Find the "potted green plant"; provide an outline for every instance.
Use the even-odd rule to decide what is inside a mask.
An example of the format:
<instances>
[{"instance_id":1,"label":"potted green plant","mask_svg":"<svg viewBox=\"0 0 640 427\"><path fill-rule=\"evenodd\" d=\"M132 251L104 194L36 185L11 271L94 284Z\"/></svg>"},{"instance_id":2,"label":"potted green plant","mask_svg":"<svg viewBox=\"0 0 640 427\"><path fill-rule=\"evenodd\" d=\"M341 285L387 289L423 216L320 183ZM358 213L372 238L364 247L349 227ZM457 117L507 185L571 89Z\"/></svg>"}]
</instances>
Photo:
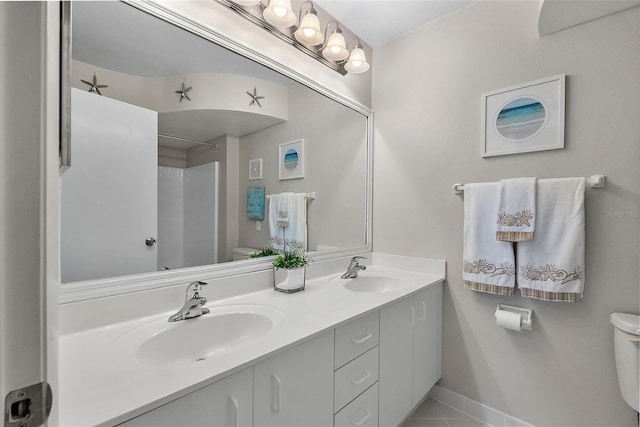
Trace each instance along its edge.
<instances>
[{"instance_id":1,"label":"potted green plant","mask_svg":"<svg viewBox=\"0 0 640 427\"><path fill-rule=\"evenodd\" d=\"M305 286L306 265L312 260L302 249L294 247L293 249L280 251L273 262L274 270L274 289L279 292L292 293L304 290Z\"/></svg>"}]
</instances>

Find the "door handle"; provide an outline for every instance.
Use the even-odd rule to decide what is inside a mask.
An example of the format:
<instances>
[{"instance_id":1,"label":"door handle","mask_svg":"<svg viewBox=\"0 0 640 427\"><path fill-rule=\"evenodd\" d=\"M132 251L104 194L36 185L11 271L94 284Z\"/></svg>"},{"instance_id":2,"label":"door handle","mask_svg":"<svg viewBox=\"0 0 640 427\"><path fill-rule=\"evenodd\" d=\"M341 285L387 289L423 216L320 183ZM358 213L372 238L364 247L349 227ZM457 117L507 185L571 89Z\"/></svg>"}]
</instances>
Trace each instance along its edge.
<instances>
[{"instance_id":1,"label":"door handle","mask_svg":"<svg viewBox=\"0 0 640 427\"><path fill-rule=\"evenodd\" d=\"M280 409L280 396L281 380L274 374L271 375L272 387L272 401L271 410L274 412L279 413Z\"/></svg>"}]
</instances>

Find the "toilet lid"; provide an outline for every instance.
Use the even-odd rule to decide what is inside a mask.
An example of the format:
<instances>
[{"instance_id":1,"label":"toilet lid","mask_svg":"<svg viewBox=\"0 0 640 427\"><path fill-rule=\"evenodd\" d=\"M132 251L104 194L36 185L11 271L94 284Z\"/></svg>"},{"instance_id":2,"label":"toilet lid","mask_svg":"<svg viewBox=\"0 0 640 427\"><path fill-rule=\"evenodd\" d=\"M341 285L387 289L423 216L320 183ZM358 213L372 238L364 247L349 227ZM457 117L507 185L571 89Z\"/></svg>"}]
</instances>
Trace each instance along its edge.
<instances>
[{"instance_id":1,"label":"toilet lid","mask_svg":"<svg viewBox=\"0 0 640 427\"><path fill-rule=\"evenodd\" d=\"M610 317L610 322L616 327L626 332L631 334L640 335L640 316L632 314L624 313L612 313Z\"/></svg>"}]
</instances>

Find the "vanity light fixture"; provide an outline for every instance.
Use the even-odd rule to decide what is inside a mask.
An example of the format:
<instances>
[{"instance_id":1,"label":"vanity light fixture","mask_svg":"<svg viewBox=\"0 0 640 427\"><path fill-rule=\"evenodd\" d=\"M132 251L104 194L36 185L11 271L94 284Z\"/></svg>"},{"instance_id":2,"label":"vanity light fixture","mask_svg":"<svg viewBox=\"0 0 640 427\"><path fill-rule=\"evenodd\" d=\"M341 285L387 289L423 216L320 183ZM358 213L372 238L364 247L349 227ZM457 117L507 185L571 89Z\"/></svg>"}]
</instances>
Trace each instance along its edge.
<instances>
[{"instance_id":1,"label":"vanity light fixture","mask_svg":"<svg viewBox=\"0 0 640 427\"><path fill-rule=\"evenodd\" d=\"M281 28L286 28L290 27L296 23L296 16L292 8L290 0L269 0L268 6L264 9L263 14L264 19L273 26ZM235 3L241 4L239 1Z\"/></svg>"},{"instance_id":2,"label":"vanity light fixture","mask_svg":"<svg viewBox=\"0 0 640 427\"><path fill-rule=\"evenodd\" d=\"M366 54L358 38L347 30L347 34L350 38L349 43L345 43L346 38L342 28L336 20L332 20L327 24L323 34L317 12L312 2L308 0L302 3L297 17L291 7L291 0L214 0L218 3L228 8L271 33L286 43L290 44L302 52L312 57L342 75L349 73L357 74L366 72L370 67L366 59ZM355 39L355 44L351 44Z\"/></svg>"},{"instance_id":3,"label":"vanity light fixture","mask_svg":"<svg viewBox=\"0 0 640 427\"><path fill-rule=\"evenodd\" d=\"M299 12L299 21L300 23L297 29L294 33L295 38L300 42L308 46L316 46L322 44L324 41L324 36L320 27L320 22L315 9L311 1L306 1L302 5ZM302 12L306 4L310 7L302 18Z\"/></svg>"},{"instance_id":4,"label":"vanity light fixture","mask_svg":"<svg viewBox=\"0 0 640 427\"><path fill-rule=\"evenodd\" d=\"M367 71L370 66L367 62L365 53L358 39L354 39L356 40L356 44L351 53L347 62L344 66L346 70L350 73L363 73Z\"/></svg>"},{"instance_id":5,"label":"vanity light fixture","mask_svg":"<svg viewBox=\"0 0 640 427\"><path fill-rule=\"evenodd\" d=\"M337 21L332 21L325 27L325 39L332 23L335 23L335 28L332 33L328 38L325 46L322 50L322 55L328 60L337 62L346 60L349 55L349 51L346 46L346 42L341 29Z\"/></svg>"}]
</instances>

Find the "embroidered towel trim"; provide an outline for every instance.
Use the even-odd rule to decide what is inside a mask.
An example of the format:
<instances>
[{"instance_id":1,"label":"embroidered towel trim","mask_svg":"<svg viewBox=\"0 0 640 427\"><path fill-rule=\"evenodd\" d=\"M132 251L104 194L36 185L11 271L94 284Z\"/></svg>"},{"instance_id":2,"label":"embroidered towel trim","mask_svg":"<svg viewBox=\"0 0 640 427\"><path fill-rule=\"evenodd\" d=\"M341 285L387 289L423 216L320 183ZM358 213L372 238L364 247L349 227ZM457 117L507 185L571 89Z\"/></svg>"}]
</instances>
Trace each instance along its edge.
<instances>
[{"instance_id":1,"label":"embroidered towel trim","mask_svg":"<svg viewBox=\"0 0 640 427\"><path fill-rule=\"evenodd\" d=\"M518 284L522 296L548 301L565 302L578 302L583 296L584 287L585 243L585 224L584 201L585 177L575 178L545 179L538 181L537 194L539 219L536 230L536 238L530 242L522 242L518 244Z\"/></svg>"},{"instance_id":2,"label":"embroidered towel trim","mask_svg":"<svg viewBox=\"0 0 640 427\"><path fill-rule=\"evenodd\" d=\"M536 178L513 178L499 181L499 192L496 239L502 241L516 242L533 240L535 227L536 205Z\"/></svg>"},{"instance_id":3,"label":"embroidered towel trim","mask_svg":"<svg viewBox=\"0 0 640 427\"><path fill-rule=\"evenodd\" d=\"M498 183L465 184L464 222L463 273L464 287L476 291L502 295L513 295L515 282L515 262L512 243L495 240L495 219L498 203Z\"/></svg>"}]
</instances>

